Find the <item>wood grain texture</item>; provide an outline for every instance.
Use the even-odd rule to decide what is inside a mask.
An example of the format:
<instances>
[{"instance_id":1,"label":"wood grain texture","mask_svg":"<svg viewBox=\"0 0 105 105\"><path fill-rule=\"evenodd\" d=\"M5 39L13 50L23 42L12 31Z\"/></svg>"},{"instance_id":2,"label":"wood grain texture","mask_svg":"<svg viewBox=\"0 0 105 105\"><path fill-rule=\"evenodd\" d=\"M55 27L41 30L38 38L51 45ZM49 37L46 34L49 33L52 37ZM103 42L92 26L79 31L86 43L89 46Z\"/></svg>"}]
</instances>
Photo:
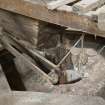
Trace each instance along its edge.
<instances>
[{"instance_id":1,"label":"wood grain texture","mask_svg":"<svg viewBox=\"0 0 105 105\"><path fill-rule=\"evenodd\" d=\"M58 8L57 11L52 11L47 9L46 7L35 2L36 3L29 1L27 1L27 2L23 0L8 0L10 1L6 0L1 1L3 0L1 0L0 3L0 8L13 12L20 14L37 19L47 22L55 24L62 26L73 28L75 28L77 30L82 31L88 33L95 34L99 36L105 37L105 33L104 31L100 31L97 25L98 24L94 22L85 17L81 16L79 16L76 14L66 10L60 11Z\"/></svg>"}]
</instances>

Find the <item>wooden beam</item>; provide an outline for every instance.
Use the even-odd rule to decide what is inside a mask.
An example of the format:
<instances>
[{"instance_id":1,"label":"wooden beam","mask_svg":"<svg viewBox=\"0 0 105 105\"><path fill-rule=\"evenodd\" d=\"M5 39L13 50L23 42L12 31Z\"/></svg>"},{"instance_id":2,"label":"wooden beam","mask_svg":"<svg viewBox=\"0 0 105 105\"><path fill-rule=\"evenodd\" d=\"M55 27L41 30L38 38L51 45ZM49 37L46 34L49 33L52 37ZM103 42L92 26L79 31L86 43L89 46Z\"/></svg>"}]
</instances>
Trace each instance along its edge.
<instances>
[{"instance_id":1,"label":"wooden beam","mask_svg":"<svg viewBox=\"0 0 105 105\"><path fill-rule=\"evenodd\" d=\"M53 1L47 4L49 5L47 6L49 10L50 9L53 10L57 8L66 4L72 3L73 2L77 0L56 0L58 1Z\"/></svg>"},{"instance_id":2,"label":"wooden beam","mask_svg":"<svg viewBox=\"0 0 105 105\"><path fill-rule=\"evenodd\" d=\"M85 13L89 11L90 10L92 10L99 7L105 3L105 0L83 0L77 3L73 6L73 10L80 13Z\"/></svg>"},{"instance_id":3,"label":"wooden beam","mask_svg":"<svg viewBox=\"0 0 105 105\"><path fill-rule=\"evenodd\" d=\"M74 28L78 30L83 31L87 33L94 34L104 37L105 37L105 31L102 31L98 28L97 23L94 22L83 16L79 16L76 14L67 10L64 10L64 7L62 12L59 8L55 11L48 10L45 6L41 5L39 5L35 0L35 3L30 1L18 0L0 0L0 8L4 9L5 10L6 10L20 14L33 18L41 20L47 22L55 24L66 27ZM69 6L68 7L69 9ZM60 8L61 10L61 7Z\"/></svg>"}]
</instances>

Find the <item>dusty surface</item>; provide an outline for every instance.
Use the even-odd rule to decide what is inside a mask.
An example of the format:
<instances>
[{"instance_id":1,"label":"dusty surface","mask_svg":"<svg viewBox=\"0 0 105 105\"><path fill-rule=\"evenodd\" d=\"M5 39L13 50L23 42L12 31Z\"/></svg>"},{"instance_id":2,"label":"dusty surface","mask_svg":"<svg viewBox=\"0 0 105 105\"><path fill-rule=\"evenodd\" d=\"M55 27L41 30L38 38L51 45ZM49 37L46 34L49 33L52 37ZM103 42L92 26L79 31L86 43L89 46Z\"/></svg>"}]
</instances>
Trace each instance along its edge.
<instances>
[{"instance_id":1,"label":"dusty surface","mask_svg":"<svg viewBox=\"0 0 105 105\"><path fill-rule=\"evenodd\" d=\"M92 56L94 57L88 57L88 63L86 68L84 72L85 72L89 75L88 76L87 78L84 78L80 81L76 83L72 84L64 85L60 86L58 90L55 92L64 92L64 93L66 92L72 94L76 94L81 95L85 94L83 95L90 95L88 94L93 95L99 94L102 88L104 88L105 84L105 78L104 80L105 72L105 60L101 57L103 56L97 55L98 56L94 55ZM102 94L104 94L103 92ZM62 90L63 89L65 90Z\"/></svg>"},{"instance_id":2,"label":"dusty surface","mask_svg":"<svg viewBox=\"0 0 105 105\"><path fill-rule=\"evenodd\" d=\"M97 97L85 96L80 96L82 97L78 96L65 95L53 94L39 93L35 92L37 93L33 92L34 93L30 92L13 92L11 93L6 93L5 95L5 93L0 96L0 104L3 105L105 105L105 101L101 98Z\"/></svg>"},{"instance_id":3,"label":"dusty surface","mask_svg":"<svg viewBox=\"0 0 105 105\"><path fill-rule=\"evenodd\" d=\"M37 80L34 78L38 78L35 76L31 76L35 74L33 73L28 75L26 80L23 79L23 82L26 84L27 90L36 91L46 92L59 93L64 93L74 95L97 95L102 97L105 98L105 66L105 58L104 60L105 54L104 56L105 49L100 56L100 54L97 54L98 50L103 46L103 42L105 41L101 40L101 41L97 39L96 41L95 38L91 39L88 35L88 37L84 44L85 46L86 53L88 57L88 61L85 66L83 72L85 72L86 78L84 78L80 81L72 84L56 85L53 87L49 89L49 87L48 86L44 88L45 87L40 87L43 85L35 85ZM43 34L48 33L47 38L41 38L40 40L43 42L41 47L42 49L45 48L53 48L57 46L58 42L56 40L56 43L52 43L54 42L53 35L58 36L58 34L54 34L53 31L48 29L48 31L46 28L46 32L44 29ZM80 51L80 48L74 48L76 49L72 51L72 54L76 55L77 52L77 55ZM67 36L68 39L69 37L72 43L76 42L72 39L76 38L75 41L77 38L73 36ZM23 70L24 71L25 68L26 72L28 67L23 66L25 67ZM44 89L47 90L48 88L48 91L44 91ZM45 39L46 39L45 41L43 40L43 41L41 39ZM21 75L24 73L20 73ZM29 73L28 71L27 73L25 74ZM24 76L21 77L24 78ZM51 34L52 32L53 34ZM70 33L69 35L71 35ZM44 46L43 44L44 43Z\"/></svg>"},{"instance_id":4,"label":"dusty surface","mask_svg":"<svg viewBox=\"0 0 105 105\"><path fill-rule=\"evenodd\" d=\"M103 97L104 99L105 97L105 92L104 94L105 88L105 60L104 58L105 50L100 54L96 53L98 52L97 49L100 49L98 43L90 42L86 43L85 44L85 52L86 52L88 57L88 61L84 67L84 71L81 72L84 72L86 77L84 78L80 81L76 83L64 85L55 86L55 88L53 92L58 93L65 93L75 95L98 95ZM72 50L72 54L76 55L77 54L80 52L80 48L74 48L76 49ZM87 45L88 47L88 48L86 47Z\"/></svg>"}]
</instances>

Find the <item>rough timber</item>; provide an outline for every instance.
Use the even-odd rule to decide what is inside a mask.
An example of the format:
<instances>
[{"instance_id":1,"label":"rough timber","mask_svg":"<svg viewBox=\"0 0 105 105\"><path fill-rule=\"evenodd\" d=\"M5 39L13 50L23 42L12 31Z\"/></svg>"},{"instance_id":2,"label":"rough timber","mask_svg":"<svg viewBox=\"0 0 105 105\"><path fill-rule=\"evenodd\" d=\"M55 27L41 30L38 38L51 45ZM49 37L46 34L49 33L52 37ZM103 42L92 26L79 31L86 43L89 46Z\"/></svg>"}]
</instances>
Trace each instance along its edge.
<instances>
[{"instance_id":1,"label":"rough timber","mask_svg":"<svg viewBox=\"0 0 105 105\"><path fill-rule=\"evenodd\" d=\"M105 37L105 31L100 30L98 27L97 23L93 21L87 17L82 15L79 15L73 12L71 8L71 6L65 5L60 7L55 10L50 10L47 8L47 4L51 2L52 1L54 0L49 1L51 0L45 0L45 3L42 2L42 0L0 0L0 8L6 10L16 13L20 14L36 19L51 23L63 26L69 28L67 27L71 28L75 30L82 31L88 33L94 34L100 36Z\"/></svg>"}]
</instances>

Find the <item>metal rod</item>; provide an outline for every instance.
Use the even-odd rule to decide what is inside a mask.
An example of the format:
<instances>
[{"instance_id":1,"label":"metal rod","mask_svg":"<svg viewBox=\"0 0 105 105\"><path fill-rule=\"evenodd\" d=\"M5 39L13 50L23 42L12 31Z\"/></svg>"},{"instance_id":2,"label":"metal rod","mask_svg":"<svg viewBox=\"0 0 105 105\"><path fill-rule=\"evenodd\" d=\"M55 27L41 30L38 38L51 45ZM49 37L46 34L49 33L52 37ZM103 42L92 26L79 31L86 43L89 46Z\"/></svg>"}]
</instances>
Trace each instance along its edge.
<instances>
[{"instance_id":1,"label":"metal rod","mask_svg":"<svg viewBox=\"0 0 105 105\"><path fill-rule=\"evenodd\" d=\"M65 60L69 55L71 53L72 47L73 49L76 45L77 47L77 45L81 40L84 36L82 35L77 41L74 45L75 46L71 47L69 51L58 64L57 67L59 67Z\"/></svg>"},{"instance_id":2,"label":"metal rod","mask_svg":"<svg viewBox=\"0 0 105 105\"><path fill-rule=\"evenodd\" d=\"M104 50L105 46L104 46L99 50L98 54L99 54Z\"/></svg>"},{"instance_id":3,"label":"metal rod","mask_svg":"<svg viewBox=\"0 0 105 105\"><path fill-rule=\"evenodd\" d=\"M45 58L41 55L37 53L38 52L34 50L33 52L33 50L29 50L30 52L41 60L43 61L53 68L58 70L56 65Z\"/></svg>"},{"instance_id":4,"label":"metal rod","mask_svg":"<svg viewBox=\"0 0 105 105\"><path fill-rule=\"evenodd\" d=\"M83 37L81 39L81 52L79 52L83 55L81 56L84 57L84 32L82 35ZM81 64L82 66L81 61L81 57L79 60L79 64L78 68L79 72L81 69Z\"/></svg>"}]
</instances>

